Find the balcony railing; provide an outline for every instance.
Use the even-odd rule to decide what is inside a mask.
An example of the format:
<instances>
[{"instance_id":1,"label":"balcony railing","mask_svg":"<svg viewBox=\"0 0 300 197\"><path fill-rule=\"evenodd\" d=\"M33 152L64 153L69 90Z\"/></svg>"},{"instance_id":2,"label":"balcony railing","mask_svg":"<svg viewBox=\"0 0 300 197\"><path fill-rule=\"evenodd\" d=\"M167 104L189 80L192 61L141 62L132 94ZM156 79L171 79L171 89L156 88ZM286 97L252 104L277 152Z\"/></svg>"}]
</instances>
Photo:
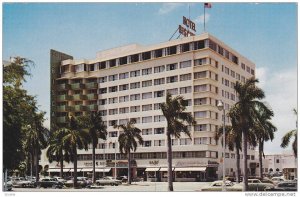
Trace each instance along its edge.
<instances>
[{"instance_id":1,"label":"balcony railing","mask_svg":"<svg viewBox=\"0 0 300 197\"><path fill-rule=\"evenodd\" d=\"M91 83L86 83L85 86L87 89L97 89L98 88L98 84L95 82L89 82Z\"/></svg>"},{"instance_id":2,"label":"balcony railing","mask_svg":"<svg viewBox=\"0 0 300 197\"><path fill-rule=\"evenodd\" d=\"M97 100L98 98L98 94L87 94L87 99L90 100Z\"/></svg>"},{"instance_id":3,"label":"balcony railing","mask_svg":"<svg viewBox=\"0 0 300 197\"><path fill-rule=\"evenodd\" d=\"M61 106L57 106L56 110L57 108L57 111L62 112L68 111L68 109L69 109L67 105L63 105Z\"/></svg>"},{"instance_id":4,"label":"balcony railing","mask_svg":"<svg viewBox=\"0 0 300 197\"><path fill-rule=\"evenodd\" d=\"M57 98L58 101L65 101L73 99L72 98L72 96L68 95L58 95Z\"/></svg>"},{"instance_id":5,"label":"balcony railing","mask_svg":"<svg viewBox=\"0 0 300 197\"><path fill-rule=\"evenodd\" d=\"M84 84L80 83L73 83L75 84L71 84L71 89L75 90L82 89L84 88Z\"/></svg>"},{"instance_id":6,"label":"balcony railing","mask_svg":"<svg viewBox=\"0 0 300 197\"><path fill-rule=\"evenodd\" d=\"M98 106L95 104L91 105L88 105L87 107L88 111L97 111L98 110Z\"/></svg>"},{"instance_id":7,"label":"balcony railing","mask_svg":"<svg viewBox=\"0 0 300 197\"><path fill-rule=\"evenodd\" d=\"M70 110L73 111L86 111L87 110L86 106L78 105L73 105L75 106L70 106Z\"/></svg>"},{"instance_id":8,"label":"balcony railing","mask_svg":"<svg viewBox=\"0 0 300 197\"><path fill-rule=\"evenodd\" d=\"M70 87L70 85L68 84L58 84L57 87L58 90L68 90Z\"/></svg>"},{"instance_id":9,"label":"balcony railing","mask_svg":"<svg viewBox=\"0 0 300 197\"><path fill-rule=\"evenodd\" d=\"M74 94L73 96L73 100L86 100L87 96L86 98L86 95L78 94Z\"/></svg>"},{"instance_id":10,"label":"balcony railing","mask_svg":"<svg viewBox=\"0 0 300 197\"><path fill-rule=\"evenodd\" d=\"M67 117L63 116L65 117L57 117L56 121L57 119L57 123L66 123L67 121Z\"/></svg>"}]
</instances>

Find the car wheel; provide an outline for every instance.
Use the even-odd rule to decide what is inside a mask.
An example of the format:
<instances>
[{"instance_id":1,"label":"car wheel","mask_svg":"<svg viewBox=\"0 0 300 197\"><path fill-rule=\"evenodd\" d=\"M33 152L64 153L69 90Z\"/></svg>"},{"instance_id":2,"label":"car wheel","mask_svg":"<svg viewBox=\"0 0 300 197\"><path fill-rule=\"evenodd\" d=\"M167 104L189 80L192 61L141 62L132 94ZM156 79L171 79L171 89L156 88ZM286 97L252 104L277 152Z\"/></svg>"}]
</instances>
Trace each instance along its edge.
<instances>
[{"instance_id":1,"label":"car wheel","mask_svg":"<svg viewBox=\"0 0 300 197\"><path fill-rule=\"evenodd\" d=\"M24 188L27 186L24 184L22 184L21 187Z\"/></svg>"},{"instance_id":2,"label":"car wheel","mask_svg":"<svg viewBox=\"0 0 300 197\"><path fill-rule=\"evenodd\" d=\"M52 188L55 189L56 189L56 185L52 185Z\"/></svg>"}]
</instances>

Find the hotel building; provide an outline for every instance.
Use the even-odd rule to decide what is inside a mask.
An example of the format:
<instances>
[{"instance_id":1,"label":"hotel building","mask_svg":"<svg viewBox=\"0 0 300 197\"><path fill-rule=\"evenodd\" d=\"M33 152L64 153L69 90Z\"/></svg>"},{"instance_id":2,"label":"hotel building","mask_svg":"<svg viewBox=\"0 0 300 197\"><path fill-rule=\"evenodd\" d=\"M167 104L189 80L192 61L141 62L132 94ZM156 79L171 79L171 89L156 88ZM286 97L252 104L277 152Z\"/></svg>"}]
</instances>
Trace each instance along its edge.
<instances>
[{"instance_id":1,"label":"hotel building","mask_svg":"<svg viewBox=\"0 0 300 197\"><path fill-rule=\"evenodd\" d=\"M238 99L233 87L236 81L245 82L246 79L255 75L255 64L241 55L224 43L208 33L182 38L149 46L142 46L135 44L111 49L98 52L96 58L91 60L74 60L72 56L53 50L50 54L51 78L51 124L65 125L69 115L80 116L92 111L100 111L107 126L108 137L106 141L100 140L96 150L96 170L101 177L103 173L114 176L116 167L118 176L127 175L127 156L119 153L117 141L120 132L113 128L113 124L124 124L131 119L136 119L136 126L142 130L143 144L138 146L136 152L132 153L133 163L133 177L143 177L148 180L153 180L156 173L157 181L166 181L167 174L166 141L166 122L158 104L165 102L165 98L167 91L173 95L181 95L187 100L187 111L195 117L197 124L190 127L191 139L184 135L179 139L172 139L173 161L175 181L196 181L213 180L222 176L222 143L214 141L215 132L223 123L223 113L217 109L217 103L220 99L224 102L226 113ZM92 149L86 151L78 149L78 171L84 173L90 173L92 164ZM234 175L236 171L235 159L237 156L234 152L226 150L226 175ZM253 146L248 148L249 170L251 175L258 174L257 160ZM42 160L42 165L49 165L49 172L59 172L58 163L49 163L43 153ZM65 172L72 172L73 164L65 163ZM229 118L225 117L226 124L230 124ZM243 158L242 152L239 157Z\"/></svg>"}]
</instances>

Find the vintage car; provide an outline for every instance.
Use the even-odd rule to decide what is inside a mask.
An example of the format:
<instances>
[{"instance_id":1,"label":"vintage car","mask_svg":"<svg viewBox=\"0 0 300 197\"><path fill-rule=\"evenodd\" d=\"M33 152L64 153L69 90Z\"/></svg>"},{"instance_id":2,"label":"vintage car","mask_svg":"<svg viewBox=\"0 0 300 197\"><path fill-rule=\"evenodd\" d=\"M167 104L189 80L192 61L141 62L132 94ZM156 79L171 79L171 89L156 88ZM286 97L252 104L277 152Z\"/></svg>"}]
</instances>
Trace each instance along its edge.
<instances>
[{"instance_id":1,"label":"vintage car","mask_svg":"<svg viewBox=\"0 0 300 197\"><path fill-rule=\"evenodd\" d=\"M223 181L221 180L217 181L212 182L208 187L206 187L202 188L201 191L211 191L213 192L218 191L222 191L223 187ZM225 187L226 191L242 191L242 186L238 184L235 184L230 181L226 180L225 183Z\"/></svg>"},{"instance_id":2,"label":"vintage car","mask_svg":"<svg viewBox=\"0 0 300 197\"><path fill-rule=\"evenodd\" d=\"M297 191L297 182L293 181L285 181L278 183L278 185L272 190L277 191Z\"/></svg>"},{"instance_id":3,"label":"vintage car","mask_svg":"<svg viewBox=\"0 0 300 197\"><path fill-rule=\"evenodd\" d=\"M4 191L12 191L12 186L13 188L12 181L8 180L5 184L5 182L3 183L4 185L3 184Z\"/></svg>"},{"instance_id":4,"label":"vintage car","mask_svg":"<svg viewBox=\"0 0 300 197\"><path fill-rule=\"evenodd\" d=\"M262 191L273 190L274 188L274 184L270 183L264 183L258 179L248 179L248 191Z\"/></svg>"},{"instance_id":5,"label":"vintage car","mask_svg":"<svg viewBox=\"0 0 300 197\"><path fill-rule=\"evenodd\" d=\"M51 178L42 178L41 180L35 183L37 187L38 188L42 188L40 187L47 188L49 187L54 188L61 188L59 189L63 188L64 184L60 182L55 179Z\"/></svg>"},{"instance_id":6,"label":"vintage car","mask_svg":"<svg viewBox=\"0 0 300 197\"><path fill-rule=\"evenodd\" d=\"M101 179L96 180L96 184L99 185L108 185L117 186L122 184L122 181L120 180L115 179L112 177L106 176L108 177L99 178Z\"/></svg>"},{"instance_id":7,"label":"vintage car","mask_svg":"<svg viewBox=\"0 0 300 197\"><path fill-rule=\"evenodd\" d=\"M19 187L24 188L29 187L33 187L33 184L35 184L31 181L26 180L24 177L13 177L11 181L12 181L12 186L15 187Z\"/></svg>"}]
</instances>

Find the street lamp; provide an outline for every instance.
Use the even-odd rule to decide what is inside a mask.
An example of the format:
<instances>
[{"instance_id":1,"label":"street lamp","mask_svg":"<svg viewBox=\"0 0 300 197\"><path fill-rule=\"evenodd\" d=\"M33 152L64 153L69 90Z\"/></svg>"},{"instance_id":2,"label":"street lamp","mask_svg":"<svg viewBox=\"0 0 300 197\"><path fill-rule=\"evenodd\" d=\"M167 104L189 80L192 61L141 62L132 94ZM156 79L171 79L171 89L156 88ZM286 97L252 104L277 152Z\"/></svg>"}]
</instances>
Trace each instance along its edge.
<instances>
[{"instance_id":1,"label":"street lamp","mask_svg":"<svg viewBox=\"0 0 300 197\"><path fill-rule=\"evenodd\" d=\"M103 166L103 177L105 177L105 170L106 164L105 155L106 141L105 139L103 149L103 161L104 159Z\"/></svg>"},{"instance_id":2,"label":"street lamp","mask_svg":"<svg viewBox=\"0 0 300 197\"><path fill-rule=\"evenodd\" d=\"M221 111L223 110L223 137L222 135L223 139L222 137L223 141L223 182L222 191L226 191L225 180L225 109L224 104L220 99L217 105L218 110Z\"/></svg>"}]
</instances>

